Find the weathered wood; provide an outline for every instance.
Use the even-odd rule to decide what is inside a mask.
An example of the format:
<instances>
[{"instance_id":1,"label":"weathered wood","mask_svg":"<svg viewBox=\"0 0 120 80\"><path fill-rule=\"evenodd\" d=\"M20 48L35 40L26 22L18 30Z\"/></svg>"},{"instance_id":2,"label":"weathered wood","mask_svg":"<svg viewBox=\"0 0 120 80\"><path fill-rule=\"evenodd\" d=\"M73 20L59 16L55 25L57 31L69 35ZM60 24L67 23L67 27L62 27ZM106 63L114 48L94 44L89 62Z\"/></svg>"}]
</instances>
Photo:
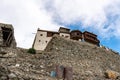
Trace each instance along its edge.
<instances>
[{"instance_id":1,"label":"weathered wood","mask_svg":"<svg viewBox=\"0 0 120 80\"><path fill-rule=\"evenodd\" d=\"M73 80L73 71L72 67L65 67L64 74L64 76L65 80Z\"/></svg>"},{"instance_id":2,"label":"weathered wood","mask_svg":"<svg viewBox=\"0 0 120 80\"><path fill-rule=\"evenodd\" d=\"M12 36L11 38L12 34L12 31L11 31L6 41L5 42L6 45L9 45L11 40L12 40Z\"/></svg>"},{"instance_id":3,"label":"weathered wood","mask_svg":"<svg viewBox=\"0 0 120 80\"><path fill-rule=\"evenodd\" d=\"M12 25L10 24L8 24L0 23L0 47L14 47L15 49L16 45L16 42L14 36L14 29ZM12 42L14 43L11 43ZM11 44L12 44L12 45L11 46Z\"/></svg>"},{"instance_id":4,"label":"weathered wood","mask_svg":"<svg viewBox=\"0 0 120 80\"><path fill-rule=\"evenodd\" d=\"M10 45L11 40L12 42L13 37L9 37L11 38L9 39L7 45Z\"/></svg>"}]
</instances>

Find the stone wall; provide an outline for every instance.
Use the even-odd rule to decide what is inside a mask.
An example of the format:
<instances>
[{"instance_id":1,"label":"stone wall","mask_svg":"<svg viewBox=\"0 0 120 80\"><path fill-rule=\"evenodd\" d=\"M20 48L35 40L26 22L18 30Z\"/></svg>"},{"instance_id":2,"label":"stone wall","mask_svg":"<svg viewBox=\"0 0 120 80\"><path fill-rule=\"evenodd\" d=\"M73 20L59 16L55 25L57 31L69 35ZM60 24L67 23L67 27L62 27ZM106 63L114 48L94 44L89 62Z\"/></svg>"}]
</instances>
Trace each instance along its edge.
<instances>
[{"instance_id":1,"label":"stone wall","mask_svg":"<svg viewBox=\"0 0 120 80\"><path fill-rule=\"evenodd\" d=\"M15 48L16 46L16 41L14 35L14 29L12 25L10 24L6 24L0 23L0 46L3 47L11 47Z\"/></svg>"}]
</instances>

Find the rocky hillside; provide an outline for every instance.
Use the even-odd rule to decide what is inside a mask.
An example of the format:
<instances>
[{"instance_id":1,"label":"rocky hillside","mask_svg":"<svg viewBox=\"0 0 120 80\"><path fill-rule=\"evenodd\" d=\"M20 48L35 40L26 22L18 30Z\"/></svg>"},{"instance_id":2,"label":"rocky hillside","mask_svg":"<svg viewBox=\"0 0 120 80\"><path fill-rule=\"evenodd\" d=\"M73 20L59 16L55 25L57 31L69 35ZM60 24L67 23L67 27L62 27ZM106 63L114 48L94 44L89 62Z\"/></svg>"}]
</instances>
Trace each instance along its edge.
<instances>
[{"instance_id":1,"label":"rocky hillside","mask_svg":"<svg viewBox=\"0 0 120 80\"><path fill-rule=\"evenodd\" d=\"M31 54L27 53L27 50L19 48L14 49L10 48L0 48L0 80L63 80L63 79L56 77L52 77L51 73L52 71L56 71L56 66L60 65L61 66L72 68L72 75L68 75L68 77L73 77L73 80L109 80L113 79L120 80L119 76L120 72L120 55L110 50L108 50L102 47L100 47L84 42L75 41L63 38L58 36L54 36L52 40L51 40L46 48L46 50L38 53L36 54ZM72 80L70 79L64 79L67 80ZM112 78L110 79L107 78ZM107 77L106 75L107 73Z\"/></svg>"},{"instance_id":2,"label":"rocky hillside","mask_svg":"<svg viewBox=\"0 0 120 80\"><path fill-rule=\"evenodd\" d=\"M101 78L103 78L104 80L105 74L104 76L105 71L110 70L115 71L119 73L120 73L120 58L119 54L116 53L110 50L105 49L104 47L100 47L84 42L75 41L71 40L58 37L54 37L48 45L46 49L46 51L51 52L53 57L54 54L54 59L52 59L53 63L58 64L65 65L63 66L68 66L73 68L74 79L77 80L83 80L81 79L89 80L98 80L99 77L100 79L101 80L102 80ZM89 76L88 79L86 79L87 77L88 76ZM90 78L91 76L91 79Z\"/></svg>"}]
</instances>

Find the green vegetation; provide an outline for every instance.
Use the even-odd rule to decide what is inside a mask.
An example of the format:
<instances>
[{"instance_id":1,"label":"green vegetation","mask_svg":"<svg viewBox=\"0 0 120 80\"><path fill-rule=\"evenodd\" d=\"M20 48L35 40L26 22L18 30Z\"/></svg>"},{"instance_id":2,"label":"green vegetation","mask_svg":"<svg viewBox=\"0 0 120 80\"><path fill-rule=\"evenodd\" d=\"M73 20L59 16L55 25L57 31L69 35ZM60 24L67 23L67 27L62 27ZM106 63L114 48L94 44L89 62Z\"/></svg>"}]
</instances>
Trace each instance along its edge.
<instances>
[{"instance_id":1,"label":"green vegetation","mask_svg":"<svg viewBox=\"0 0 120 80\"><path fill-rule=\"evenodd\" d=\"M36 50L33 48L29 48L27 52L32 54L36 54Z\"/></svg>"}]
</instances>

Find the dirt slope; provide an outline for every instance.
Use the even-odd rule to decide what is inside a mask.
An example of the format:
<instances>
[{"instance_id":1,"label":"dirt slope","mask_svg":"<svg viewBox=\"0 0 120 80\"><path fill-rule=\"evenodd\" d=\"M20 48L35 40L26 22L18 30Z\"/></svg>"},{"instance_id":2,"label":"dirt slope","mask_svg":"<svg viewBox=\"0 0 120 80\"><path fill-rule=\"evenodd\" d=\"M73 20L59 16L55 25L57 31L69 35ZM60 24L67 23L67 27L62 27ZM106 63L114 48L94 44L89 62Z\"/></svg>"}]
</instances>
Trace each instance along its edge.
<instances>
[{"instance_id":1,"label":"dirt slope","mask_svg":"<svg viewBox=\"0 0 120 80\"><path fill-rule=\"evenodd\" d=\"M0 67L1 65L0 72L0 80L60 80L56 78L54 78L49 75L52 73L50 72L55 70L56 65L62 65L68 67L72 67L73 71L73 79L76 80L107 80L109 79L105 78L105 74L104 74L106 70L110 70L120 73L120 56L116 53L113 52L109 50L109 51L104 48L101 48L91 44L85 42L81 42L65 39L55 35L46 48L46 50L36 54L31 54L27 53L27 50L19 48L14 49L10 48L0 48ZM117 80L119 80L118 78Z\"/></svg>"}]
</instances>

